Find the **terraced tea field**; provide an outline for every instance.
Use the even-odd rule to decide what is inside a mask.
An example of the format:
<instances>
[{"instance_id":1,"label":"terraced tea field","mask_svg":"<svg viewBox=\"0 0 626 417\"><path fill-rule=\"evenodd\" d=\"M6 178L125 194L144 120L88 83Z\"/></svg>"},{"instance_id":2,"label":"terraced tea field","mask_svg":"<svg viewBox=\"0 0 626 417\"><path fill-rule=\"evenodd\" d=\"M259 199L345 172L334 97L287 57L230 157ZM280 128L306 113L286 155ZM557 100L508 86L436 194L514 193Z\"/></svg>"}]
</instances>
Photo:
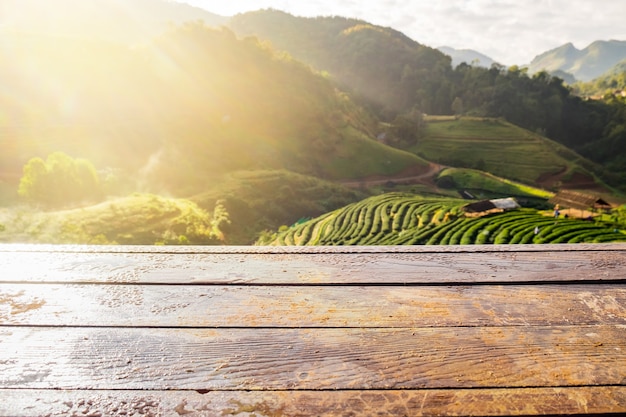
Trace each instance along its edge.
<instances>
[{"instance_id":1,"label":"terraced tea field","mask_svg":"<svg viewBox=\"0 0 626 417\"><path fill-rule=\"evenodd\" d=\"M539 185L540 180L559 174L566 177L574 172L579 172L592 179L585 166L579 165L583 162L581 157L565 147L538 134L515 126L503 120L474 118L461 118L453 120L432 121L428 124L425 136L410 150L428 160L450 166L479 169L495 175L528 184Z\"/></svg>"},{"instance_id":2,"label":"terraced tea field","mask_svg":"<svg viewBox=\"0 0 626 417\"><path fill-rule=\"evenodd\" d=\"M369 198L292 227L280 233L270 242L258 242L263 244L282 245L444 245L467 244L592 243L619 241L626 241L626 234L599 224L583 220L547 217L532 209L521 209L474 218L465 217L461 208L467 201L455 199L426 199L415 195L399 193L391 193Z\"/></svg>"}]
</instances>

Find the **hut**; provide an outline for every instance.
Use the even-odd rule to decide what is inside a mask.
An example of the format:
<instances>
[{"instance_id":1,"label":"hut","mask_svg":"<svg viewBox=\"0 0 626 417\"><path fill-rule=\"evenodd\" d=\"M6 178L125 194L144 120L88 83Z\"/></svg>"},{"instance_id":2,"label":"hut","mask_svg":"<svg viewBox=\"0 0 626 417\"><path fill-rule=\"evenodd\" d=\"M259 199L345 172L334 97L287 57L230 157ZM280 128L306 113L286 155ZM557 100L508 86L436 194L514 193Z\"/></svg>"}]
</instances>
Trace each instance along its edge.
<instances>
[{"instance_id":1,"label":"hut","mask_svg":"<svg viewBox=\"0 0 626 417\"><path fill-rule=\"evenodd\" d=\"M501 209L505 211L520 208L520 206L514 198L500 198L502 199L498 199L490 200L496 207Z\"/></svg>"},{"instance_id":2,"label":"hut","mask_svg":"<svg viewBox=\"0 0 626 417\"><path fill-rule=\"evenodd\" d=\"M568 190L561 190L553 197L548 201L552 204L561 208L561 209L566 208L577 210L579 213L578 217L588 217L592 213L600 211L608 212L613 208L612 204L603 199L598 196L588 194L576 191ZM570 215L576 214L571 212L567 213Z\"/></svg>"},{"instance_id":3,"label":"hut","mask_svg":"<svg viewBox=\"0 0 626 417\"><path fill-rule=\"evenodd\" d=\"M501 198L503 199L483 200L468 204L462 207L466 217L480 217L489 214L502 212L519 208L520 206L514 198Z\"/></svg>"}]
</instances>

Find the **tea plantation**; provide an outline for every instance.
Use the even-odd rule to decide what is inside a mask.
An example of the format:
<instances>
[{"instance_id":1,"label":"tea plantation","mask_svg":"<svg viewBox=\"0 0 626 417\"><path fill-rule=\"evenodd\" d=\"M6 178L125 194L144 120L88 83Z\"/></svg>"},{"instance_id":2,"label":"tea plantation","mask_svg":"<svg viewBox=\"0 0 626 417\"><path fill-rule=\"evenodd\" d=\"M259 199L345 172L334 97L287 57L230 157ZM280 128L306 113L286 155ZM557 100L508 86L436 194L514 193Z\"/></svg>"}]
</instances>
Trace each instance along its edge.
<instances>
[{"instance_id":1,"label":"tea plantation","mask_svg":"<svg viewBox=\"0 0 626 417\"><path fill-rule=\"evenodd\" d=\"M626 234L605 225L585 220L562 218L557 219L540 214L537 210L525 208L473 218L465 217L462 207L468 202L457 199L425 198L408 194L390 193L369 198L323 215L259 240L256 244L287 245L424 245L566 243L593 243L617 241L626 241Z\"/></svg>"}]
</instances>

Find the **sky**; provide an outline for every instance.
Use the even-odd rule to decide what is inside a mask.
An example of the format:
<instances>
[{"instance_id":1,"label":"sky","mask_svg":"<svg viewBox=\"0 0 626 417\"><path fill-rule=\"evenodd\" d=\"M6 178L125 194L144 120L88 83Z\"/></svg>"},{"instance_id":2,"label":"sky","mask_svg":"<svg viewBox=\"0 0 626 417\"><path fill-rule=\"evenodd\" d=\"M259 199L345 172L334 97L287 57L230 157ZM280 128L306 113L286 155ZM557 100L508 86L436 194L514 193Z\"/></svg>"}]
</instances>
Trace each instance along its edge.
<instances>
[{"instance_id":1,"label":"sky","mask_svg":"<svg viewBox=\"0 0 626 417\"><path fill-rule=\"evenodd\" d=\"M417 42L431 47L448 46L458 49L473 49L486 55L506 66L528 64L536 55L570 42L580 50L596 40L626 40L626 0L175 0L193 5L224 16L267 8L282 10L294 15L310 17L335 15L360 19L377 25L391 27L402 32Z\"/></svg>"}]
</instances>

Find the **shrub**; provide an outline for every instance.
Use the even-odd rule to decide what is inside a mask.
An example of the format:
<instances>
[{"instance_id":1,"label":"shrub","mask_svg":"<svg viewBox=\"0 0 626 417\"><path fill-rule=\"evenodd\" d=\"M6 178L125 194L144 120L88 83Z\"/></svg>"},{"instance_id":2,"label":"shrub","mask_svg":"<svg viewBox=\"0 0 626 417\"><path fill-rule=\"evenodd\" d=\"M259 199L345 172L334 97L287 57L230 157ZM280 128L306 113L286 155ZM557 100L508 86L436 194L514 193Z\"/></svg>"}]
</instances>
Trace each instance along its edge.
<instances>
[{"instance_id":1,"label":"shrub","mask_svg":"<svg viewBox=\"0 0 626 417\"><path fill-rule=\"evenodd\" d=\"M84 201L91 201L99 199L102 195L99 177L93 165L85 159L75 159L61 152L56 152L49 155L45 161L41 158L37 157L30 159L24 167L18 190L18 195L33 203L41 204L49 208L66 206Z\"/></svg>"}]
</instances>

